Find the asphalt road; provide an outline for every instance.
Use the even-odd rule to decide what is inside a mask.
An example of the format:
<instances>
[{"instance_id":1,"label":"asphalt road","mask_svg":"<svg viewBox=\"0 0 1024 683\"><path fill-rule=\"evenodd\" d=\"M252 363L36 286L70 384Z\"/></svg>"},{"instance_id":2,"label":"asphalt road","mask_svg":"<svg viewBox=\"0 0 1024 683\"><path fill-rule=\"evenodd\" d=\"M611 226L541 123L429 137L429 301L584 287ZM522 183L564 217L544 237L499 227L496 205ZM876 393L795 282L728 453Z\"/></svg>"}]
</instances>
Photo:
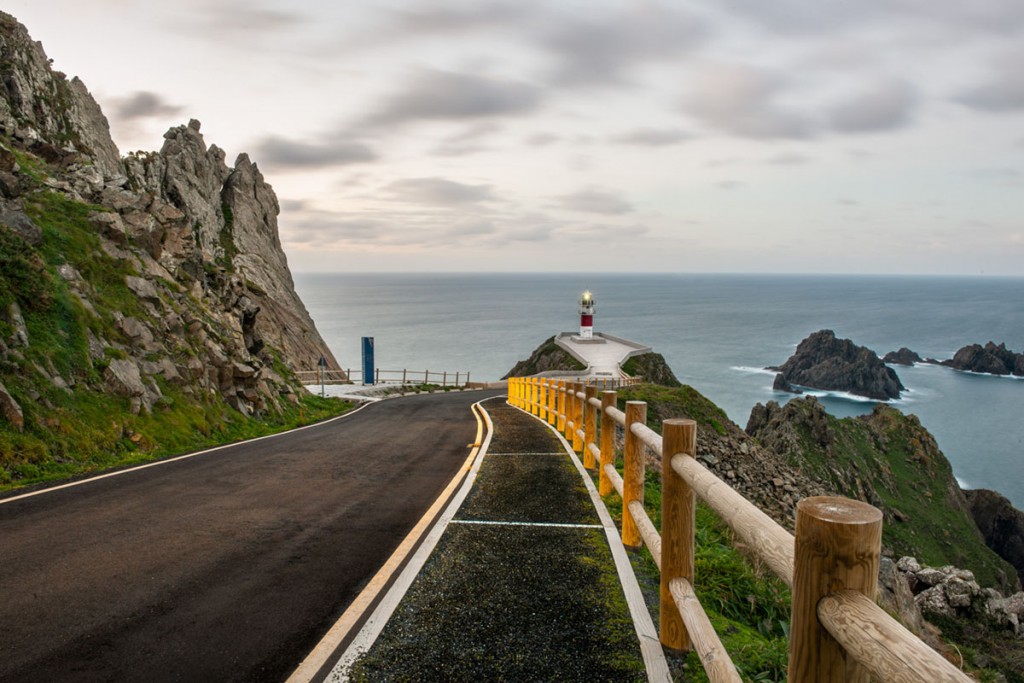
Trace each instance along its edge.
<instances>
[{"instance_id":1,"label":"asphalt road","mask_svg":"<svg viewBox=\"0 0 1024 683\"><path fill-rule=\"evenodd\" d=\"M8 503L0 502L0 681L280 681L286 678L338 617L449 482L467 456L477 428L469 406L495 392L470 392L409 397L372 404L358 413L327 424Z\"/></svg>"}]
</instances>

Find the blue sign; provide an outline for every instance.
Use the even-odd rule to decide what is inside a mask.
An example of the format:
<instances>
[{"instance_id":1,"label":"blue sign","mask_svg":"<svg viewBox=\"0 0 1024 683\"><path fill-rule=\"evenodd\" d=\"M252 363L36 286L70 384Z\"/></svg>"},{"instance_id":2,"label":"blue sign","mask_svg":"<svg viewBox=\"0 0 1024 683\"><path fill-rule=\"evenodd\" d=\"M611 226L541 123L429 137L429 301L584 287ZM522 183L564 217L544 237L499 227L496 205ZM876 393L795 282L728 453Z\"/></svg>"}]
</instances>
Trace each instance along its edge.
<instances>
[{"instance_id":1,"label":"blue sign","mask_svg":"<svg viewBox=\"0 0 1024 683\"><path fill-rule=\"evenodd\" d=\"M375 384L374 369L374 337L362 337L363 385L371 385Z\"/></svg>"}]
</instances>

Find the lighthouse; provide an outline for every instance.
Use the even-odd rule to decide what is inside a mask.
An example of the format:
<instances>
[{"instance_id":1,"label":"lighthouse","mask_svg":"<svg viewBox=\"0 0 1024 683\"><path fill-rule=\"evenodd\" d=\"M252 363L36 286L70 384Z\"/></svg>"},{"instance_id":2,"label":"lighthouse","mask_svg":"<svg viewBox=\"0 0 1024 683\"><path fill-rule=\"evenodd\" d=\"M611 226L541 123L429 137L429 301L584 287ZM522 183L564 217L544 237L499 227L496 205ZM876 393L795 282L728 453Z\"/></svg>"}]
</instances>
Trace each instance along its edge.
<instances>
[{"instance_id":1,"label":"lighthouse","mask_svg":"<svg viewBox=\"0 0 1024 683\"><path fill-rule=\"evenodd\" d=\"M582 293L579 303L580 323L580 339L593 339L593 319L595 304L595 300L591 292L588 290Z\"/></svg>"}]
</instances>

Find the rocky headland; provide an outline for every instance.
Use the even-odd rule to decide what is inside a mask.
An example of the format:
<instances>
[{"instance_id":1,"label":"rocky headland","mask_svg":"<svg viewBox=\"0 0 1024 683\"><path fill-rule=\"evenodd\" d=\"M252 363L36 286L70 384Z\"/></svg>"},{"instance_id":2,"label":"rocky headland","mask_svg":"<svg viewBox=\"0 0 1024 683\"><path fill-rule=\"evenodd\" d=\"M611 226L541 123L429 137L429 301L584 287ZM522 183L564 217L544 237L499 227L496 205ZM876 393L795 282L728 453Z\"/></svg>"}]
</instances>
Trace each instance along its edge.
<instances>
[{"instance_id":1,"label":"rocky headland","mask_svg":"<svg viewBox=\"0 0 1024 683\"><path fill-rule=\"evenodd\" d=\"M904 387L896 373L890 368L871 350L857 345L848 339L840 339L830 330L820 330L801 341L793 355L782 366L767 368L777 372L774 384L776 390L800 393L799 387L845 392L881 401L899 398Z\"/></svg>"},{"instance_id":2,"label":"rocky headland","mask_svg":"<svg viewBox=\"0 0 1024 683\"><path fill-rule=\"evenodd\" d=\"M13 17L0 13L0 256L0 484L41 467L68 466L87 452L145 448L158 438L118 414L154 416L151 422L181 418L179 431L212 430L234 419L220 407L244 417L280 414L302 393L293 371L313 368L321 355L338 368L295 290L278 234L279 200L255 164L243 153L229 166L221 149L205 142L197 120L168 130L161 150L120 155L101 109L80 80L52 70L44 50Z\"/></svg>"}]
</instances>

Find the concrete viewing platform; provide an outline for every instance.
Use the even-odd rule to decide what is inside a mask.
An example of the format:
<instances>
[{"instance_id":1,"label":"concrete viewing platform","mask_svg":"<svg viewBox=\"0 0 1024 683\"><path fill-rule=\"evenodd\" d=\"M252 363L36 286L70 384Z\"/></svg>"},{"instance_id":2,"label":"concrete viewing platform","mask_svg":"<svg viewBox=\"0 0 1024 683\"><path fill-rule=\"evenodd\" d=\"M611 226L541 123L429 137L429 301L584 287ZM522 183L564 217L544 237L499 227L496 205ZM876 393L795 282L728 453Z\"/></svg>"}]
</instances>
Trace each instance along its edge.
<instances>
[{"instance_id":1,"label":"concrete viewing platform","mask_svg":"<svg viewBox=\"0 0 1024 683\"><path fill-rule=\"evenodd\" d=\"M658 637L616 529L585 470L558 433L499 397L482 402L493 426L465 482L407 567L408 580L398 579L325 679L331 681L482 681L493 680L624 681L671 680Z\"/></svg>"},{"instance_id":2,"label":"concrete viewing platform","mask_svg":"<svg viewBox=\"0 0 1024 683\"><path fill-rule=\"evenodd\" d=\"M591 377L605 377L613 379L620 379L624 377L621 367L630 357L651 352L652 347L605 333L596 333L590 338L581 338L577 333L563 332L556 337L555 343L582 363L588 366L586 371L580 376Z\"/></svg>"}]
</instances>

